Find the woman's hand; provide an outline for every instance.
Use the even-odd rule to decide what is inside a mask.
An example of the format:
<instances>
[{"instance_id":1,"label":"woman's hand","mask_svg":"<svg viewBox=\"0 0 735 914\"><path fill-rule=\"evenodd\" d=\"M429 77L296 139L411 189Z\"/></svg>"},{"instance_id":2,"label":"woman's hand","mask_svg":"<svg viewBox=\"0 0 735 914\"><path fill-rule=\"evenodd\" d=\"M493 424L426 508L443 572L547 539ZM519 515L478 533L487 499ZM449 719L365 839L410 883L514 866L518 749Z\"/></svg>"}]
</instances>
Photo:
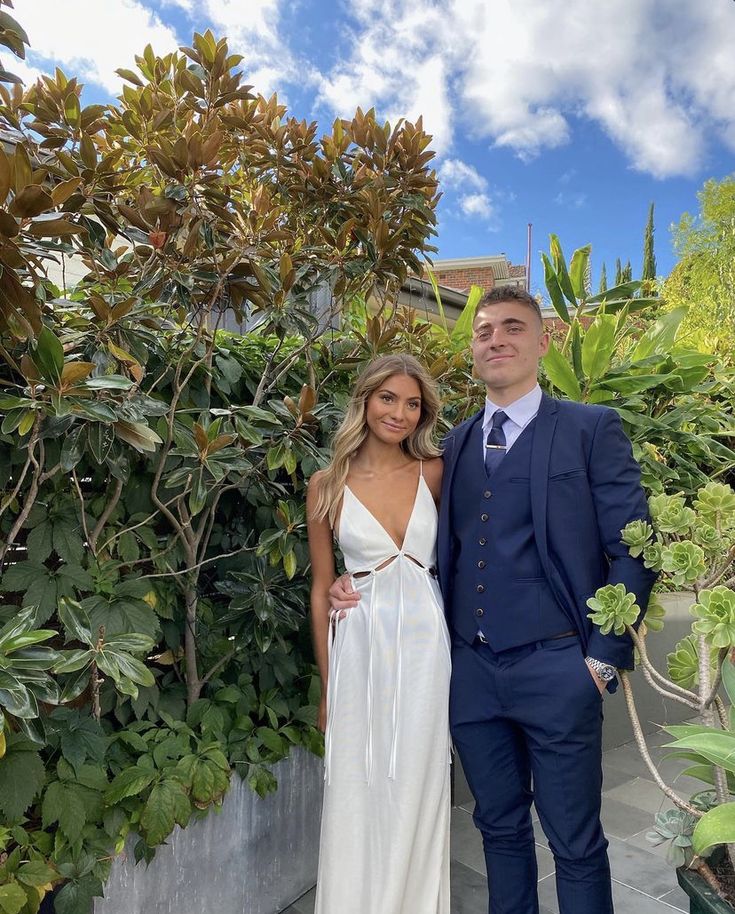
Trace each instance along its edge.
<instances>
[{"instance_id":1,"label":"woman's hand","mask_svg":"<svg viewBox=\"0 0 735 914\"><path fill-rule=\"evenodd\" d=\"M324 734L326 730L327 718L327 711L326 690L321 698L318 710L317 728Z\"/></svg>"}]
</instances>

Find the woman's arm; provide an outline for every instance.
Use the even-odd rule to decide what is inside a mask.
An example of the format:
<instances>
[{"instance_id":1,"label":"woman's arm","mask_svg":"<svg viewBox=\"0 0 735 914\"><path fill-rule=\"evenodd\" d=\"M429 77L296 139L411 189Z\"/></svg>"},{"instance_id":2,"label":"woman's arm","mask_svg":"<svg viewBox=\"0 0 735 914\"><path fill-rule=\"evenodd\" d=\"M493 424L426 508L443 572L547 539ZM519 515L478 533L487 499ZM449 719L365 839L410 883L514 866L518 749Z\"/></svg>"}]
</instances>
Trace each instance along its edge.
<instances>
[{"instance_id":1,"label":"woman's arm","mask_svg":"<svg viewBox=\"0 0 735 914\"><path fill-rule=\"evenodd\" d=\"M439 504L441 492L443 469L443 459L440 457L424 461L423 468L424 477L437 505Z\"/></svg>"},{"instance_id":2,"label":"woman's arm","mask_svg":"<svg viewBox=\"0 0 735 914\"><path fill-rule=\"evenodd\" d=\"M324 732L326 724L326 703L328 672L329 613L330 609L329 589L335 577L335 566L332 539L332 531L327 518L317 520L314 515L322 473L319 471L313 475L308 484L306 503L307 515L307 526L312 578L310 606L311 610L311 623L314 652L321 679L322 691L319 713L318 727Z\"/></svg>"}]
</instances>

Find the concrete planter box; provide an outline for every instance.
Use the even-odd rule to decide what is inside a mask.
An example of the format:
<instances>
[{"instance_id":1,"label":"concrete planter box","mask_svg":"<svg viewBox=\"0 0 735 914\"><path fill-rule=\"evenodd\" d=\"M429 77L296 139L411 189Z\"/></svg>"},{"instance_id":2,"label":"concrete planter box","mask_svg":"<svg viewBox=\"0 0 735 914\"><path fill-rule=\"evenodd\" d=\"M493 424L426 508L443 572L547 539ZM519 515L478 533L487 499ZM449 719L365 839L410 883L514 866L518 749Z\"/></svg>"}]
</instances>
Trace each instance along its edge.
<instances>
[{"instance_id":1,"label":"concrete planter box","mask_svg":"<svg viewBox=\"0 0 735 914\"><path fill-rule=\"evenodd\" d=\"M159 848L151 865L135 865L132 850L134 839L127 844L127 853L114 861L104 898L95 901L93 914L277 914L314 885L316 876L323 779L322 760L299 748L274 767L279 789L262 800L236 775L219 814L214 812L182 829L177 826L165 846Z\"/></svg>"},{"instance_id":2,"label":"concrete planter box","mask_svg":"<svg viewBox=\"0 0 735 914\"><path fill-rule=\"evenodd\" d=\"M690 914L733 914L733 908L727 903L720 899L704 880L696 872L680 867L677 871L677 877L679 884L689 897L690 901Z\"/></svg>"}]
</instances>

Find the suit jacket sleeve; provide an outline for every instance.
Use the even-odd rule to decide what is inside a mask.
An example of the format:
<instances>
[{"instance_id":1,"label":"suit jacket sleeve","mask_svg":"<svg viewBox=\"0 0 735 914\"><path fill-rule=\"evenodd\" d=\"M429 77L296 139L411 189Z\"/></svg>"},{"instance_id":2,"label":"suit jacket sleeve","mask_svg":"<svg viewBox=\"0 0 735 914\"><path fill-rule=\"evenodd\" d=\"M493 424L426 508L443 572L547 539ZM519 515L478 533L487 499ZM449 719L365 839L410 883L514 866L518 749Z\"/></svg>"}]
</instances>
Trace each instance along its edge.
<instances>
[{"instance_id":1,"label":"suit jacket sleeve","mask_svg":"<svg viewBox=\"0 0 735 914\"><path fill-rule=\"evenodd\" d=\"M618 414L610 409L605 409L597 424L589 457L588 472L602 545L609 562L607 584L623 583L628 591L636 595L636 601L641 610L636 626L642 621L653 585L657 577L656 573L645 567L642 558L631 558L627 547L621 540L621 532L630 521L648 518L647 502L640 480L640 468L633 456L631 444L624 431ZM598 627L594 625L587 651L588 655L620 668L631 669L633 665L633 644L629 635L602 635Z\"/></svg>"}]
</instances>

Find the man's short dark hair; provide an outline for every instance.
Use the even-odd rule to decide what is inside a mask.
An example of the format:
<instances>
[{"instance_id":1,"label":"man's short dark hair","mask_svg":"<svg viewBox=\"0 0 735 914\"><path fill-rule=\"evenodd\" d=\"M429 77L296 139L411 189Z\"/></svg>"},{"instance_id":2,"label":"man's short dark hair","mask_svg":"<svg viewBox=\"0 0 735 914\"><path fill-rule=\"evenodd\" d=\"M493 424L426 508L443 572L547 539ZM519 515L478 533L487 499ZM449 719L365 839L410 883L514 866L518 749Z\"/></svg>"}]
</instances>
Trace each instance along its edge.
<instances>
[{"instance_id":1,"label":"man's short dark hair","mask_svg":"<svg viewBox=\"0 0 735 914\"><path fill-rule=\"evenodd\" d=\"M517 286L507 285L494 287L494 288L482 296L476 307L475 316L483 309L500 303L511 302L516 302L525 306L532 310L537 316L543 327L543 318L540 307L537 300L526 290Z\"/></svg>"}]
</instances>

